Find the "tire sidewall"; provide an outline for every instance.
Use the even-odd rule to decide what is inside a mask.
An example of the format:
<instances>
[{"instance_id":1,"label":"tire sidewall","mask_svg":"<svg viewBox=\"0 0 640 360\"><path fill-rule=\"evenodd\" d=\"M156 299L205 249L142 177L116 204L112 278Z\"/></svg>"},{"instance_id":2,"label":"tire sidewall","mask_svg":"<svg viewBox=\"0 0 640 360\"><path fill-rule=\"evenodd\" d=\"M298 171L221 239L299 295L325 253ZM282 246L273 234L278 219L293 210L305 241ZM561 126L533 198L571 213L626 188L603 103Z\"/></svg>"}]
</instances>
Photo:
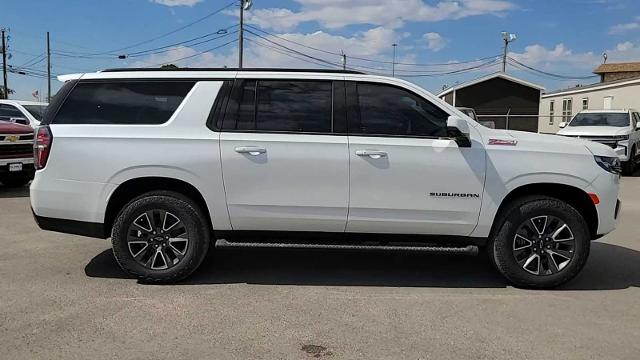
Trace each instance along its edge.
<instances>
[{"instance_id":1,"label":"tire sidewall","mask_svg":"<svg viewBox=\"0 0 640 360\"><path fill-rule=\"evenodd\" d=\"M202 261L208 247L208 235L202 223L202 219L195 207L183 199L165 195L153 195L149 194L134 200L124 207L115 221L112 231L112 246L115 257L122 268L133 275L144 280L154 282L168 282L180 280L193 272ZM175 215L183 222L188 233L189 241L185 255L179 263L169 269L161 270L152 270L138 263L133 257L128 249L127 234L129 227L138 216L147 211L157 209L170 212Z\"/></svg>"},{"instance_id":2,"label":"tire sidewall","mask_svg":"<svg viewBox=\"0 0 640 360\"><path fill-rule=\"evenodd\" d=\"M562 201L551 198L539 198L523 202L519 205L512 207L496 236L493 245L494 257L498 268L508 279L517 285L528 287L553 287L570 280L582 269L589 255L591 241L587 224L580 214L573 207ZM532 274L523 269L517 262L513 253L513 243L516 231L522 223L534 217L544 215L553 216L562 220L570 227L575 239L575 247L573 259L567 266L556 274L541 276Z\"/></svg>"}]
</instances>

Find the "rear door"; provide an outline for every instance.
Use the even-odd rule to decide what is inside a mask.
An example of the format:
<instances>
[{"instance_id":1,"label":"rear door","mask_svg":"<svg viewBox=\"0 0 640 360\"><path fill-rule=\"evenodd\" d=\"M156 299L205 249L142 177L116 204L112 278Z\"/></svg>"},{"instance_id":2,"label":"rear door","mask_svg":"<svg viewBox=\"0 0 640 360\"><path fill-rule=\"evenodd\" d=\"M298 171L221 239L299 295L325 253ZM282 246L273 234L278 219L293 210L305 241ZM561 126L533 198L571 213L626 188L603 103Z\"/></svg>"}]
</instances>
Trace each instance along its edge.
<instances>
[{"instance_id":1,"label":"rear door","mask_svg":"<svg viewBox=\"0 0 640 360\"><path fill-rule=\"evenodd\" d=\"M327 232L343 232L346 224L348 201L348 167L349 159L344 110L344 85L342 81L323 80L251 79L238 79L234 85L222 126L220 144L224 182L230 219L234 230L322 231Z\"/></svg>"},{"instance_id":2,"label":"rear door","mask_svg":"<svg viewBox=\"0 0 640 360\"><path fill-rule=\"evenodd\" d=\"M382 233L467 235L471 233L478 221L485 176L485 152L472 126L471 147L460 147L455 141L448 138L447 121L449 114L430 101L406 89L381 83L347 82L350 166L350 201L347 232Z\"/></svg>"}]
</instances>

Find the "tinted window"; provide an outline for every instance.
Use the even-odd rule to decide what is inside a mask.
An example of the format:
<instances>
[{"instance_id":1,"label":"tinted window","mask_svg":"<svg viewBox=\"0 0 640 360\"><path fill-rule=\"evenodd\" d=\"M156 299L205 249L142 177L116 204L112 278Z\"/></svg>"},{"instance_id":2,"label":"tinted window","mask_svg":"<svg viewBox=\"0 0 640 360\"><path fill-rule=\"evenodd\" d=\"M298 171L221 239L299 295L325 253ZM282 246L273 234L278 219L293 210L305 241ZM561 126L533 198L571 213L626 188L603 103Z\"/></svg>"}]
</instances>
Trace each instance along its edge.
<instances>
[{"instance_id":1,"label":"tinted window","mask_svg":"<svg viewBox=\"0 0 640 360\"><path fill-rule=\"evenodd\" d=\"M5 104L0 104L0 120L4 120L7 121L11 118L24 118L25 116L15 107L11 105Z\"/></svg>"},{"instance_id":2,"label":"tinted window","mask_svg":"<svg viewBox=\"0 0 640 360\"><path fill-rule=\"evenodd\" d=\"M266 131L313 132L328 133L332 131L332 81L300 81L278 80L256 81L248 80L240 82L239 89L235 91L238 103L232 106L237 106L235 126L228 126L226 119L224 128L229 129Z\"/></svg>"},{"instance_id":3,"label":"tinted window","mask_svg":"<svg viewBox=\"0 0 640 360\"><path fill-rule=\"evenodd\" d=\"M193 86L195 82L167 81L155 81L153 82L114 82L78 83L67 98L52 123L59 124L162 124L168 120Z\"/></svg>"},{"instance_id":4,"label":"tinted window","mask_svg":"<svg viewBox=\"0 0 640 360\"><path fill-rule=\"evenodd\" d=\"M587 126L605 126L622 127L626 127L630 125L630 117L628 113L578 113L568 125L572 127Z\"/></svg>"},{"instance_id":5,"label":"tinted window","mask_svg":"<svg viewBox=\"0 0 640 360\"><path fill-rule=\"evenodd\" d=\"M43 118L47 107L44 105L23 105L24 108L35 118L40 122Z\"/></svg>"},{"instance_id":6,"label":"tinted window","mask_svg":"<svg viewBox=\"0 0 640 360\"><path fill-rule=\"evenodd\" d=\"M431 103L405 90L387 85L364 83L358 83L357 89L360 112L360 118L350 123L351 132L365 134L424 136L447 137L447 122L448 114Z\"/></svg>"}]
</instances>

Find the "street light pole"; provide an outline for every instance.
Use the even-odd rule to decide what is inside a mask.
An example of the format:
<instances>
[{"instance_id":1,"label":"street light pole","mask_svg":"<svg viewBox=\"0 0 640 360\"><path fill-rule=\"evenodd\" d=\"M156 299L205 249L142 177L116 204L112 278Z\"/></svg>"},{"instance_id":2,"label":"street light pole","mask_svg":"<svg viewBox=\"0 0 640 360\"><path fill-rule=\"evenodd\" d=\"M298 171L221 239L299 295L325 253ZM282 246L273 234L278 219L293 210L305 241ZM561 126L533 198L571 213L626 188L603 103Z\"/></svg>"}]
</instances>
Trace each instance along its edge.
<instances>
[{"instance_id":1,"label":"street light pole","mask_svg":"<svg viewBox=\"0 0 640 360\"><path fill-rule=\"evenodd\" d=\"M504 42L503 52L502 73L506 73L507 58L508 50L508 44L516 40L517 38L516 34L504 32L504 30L501 34Z\"/></svg>"},{"instance_id":2,"label":"street light pole","mask_svg":"<svg viewBox=\"0 0 640 360\"><path fill-rule=\"evenodd\" d=\"M242 0L240 6L240 17L239 38L239 59L238 68L241 69L243 68L243 41L244 19L244 0Z\"/></svg>"},{"instance_id":3,"label":"street light pole","mask_svg":"<svg viewBox=\"0 0 640 360\"><path fill-rule=\"evenodd\" d=\"M47 32L46 41L47 39L47 91L48 89L47 96L47 102L50 102L51 98L51 62L50 41L50 34L51 33Z\"/></svg>"},{"instance_id":4,"label":"street light pole","mask_svg":"<svg viewBox=\"0 0 640 360\"><path fill-rule=\"evenodd\" d=\"M396 49L398 44L397 43L393 43L395 44L392 44L393 48L393 54L392 71L392 77L395 77L395 72L396 54Z\"/></svg>"},{"instance_id":5,"label":"street light pole","mask_svg":"<svg viewBox=\"0 0 640 360\"><path fill-rule=\"evenodd\" d=\"M3 91L4 99L8 99L8 95L9 89L8 91L7 64L7 52L5 34L5 30L4 27L1 31L2 41L2 48L3 70Z\"/></svg>"},{"instance_id":6,"label":"street light pole","mask_svg":"<svg viewBox=\"0 0 640 360\"><path fill-rule=\"evenodd\" d=\"M252 5L252 0L240 0L240 13L239 36L239 59L238 68L241 69L243 68L243 57L244 23L244 11L250 9Z\"/></svg>"}]
</instances>

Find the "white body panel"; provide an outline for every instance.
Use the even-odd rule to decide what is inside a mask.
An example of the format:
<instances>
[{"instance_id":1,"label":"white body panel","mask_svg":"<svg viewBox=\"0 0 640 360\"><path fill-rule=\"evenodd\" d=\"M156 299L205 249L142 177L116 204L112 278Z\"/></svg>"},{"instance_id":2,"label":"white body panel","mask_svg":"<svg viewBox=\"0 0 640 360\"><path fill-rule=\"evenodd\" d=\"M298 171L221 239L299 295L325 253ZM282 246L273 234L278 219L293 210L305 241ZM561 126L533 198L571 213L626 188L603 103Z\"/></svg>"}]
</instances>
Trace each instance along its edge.
<instances>
[{"instance_id":1,"label":"white body panel","mask_svg":"<svg viewBox=\"0 0 640 360\"><path fill-rule=\"evenodd\" d=\"M383 233L469 235L476 225L482 200L480 196L484 187L485 155L477 132L473 132L476 138L473 148L459 148L454 140L442 139L418 139L350 136L349 143L351 163L350 170L350 204L347 231ZM471 197L459 198L435 196L430 193L458 193L463 189L465 194L477 194L477 198ZM382 151L387 155L383 157L357 155L358 150Z\"/></svg>"},{"instance_id":2,"label":"white body panel","mask_svg":"<svg viewBox=\"0 0 640 360\"><path fill-rule=\"evenodd\" d=\"M220 144L228 208L234 230L277 230L343 232L346 224L349 194L349 166L347 136L287 134L223 133L220 138ZM242 153L236 152L246 148L262 150L252 153L246 152Z\"/></svg>"},{"instance_id":3,"label":"white body panel","mask_svg":"<svg viewBox=\"0 0 640 360\"><path fill-rule=\"evenodd\" d=\"M182 180L196 187L205 198L215 227L221 229L230 229L224 197L218 142L219 134L204 128L203 115L209 112L222 82L198 82L169 121L162 125L50 125L54 141L47 167L37 172L31 187L31 202L36 214L42 216L98 223L103 222L107 203L114 189L125 181L142 177L166 177Z\"/></svg>"},{"instance_id":4,"label":"white body panel","mask_svg":"<svg viewBox=\"0 0 640 360\"><path fill-rule=\"evenodd\" d=\"M564 184L598 195L598 234L605 234L615 227L615 207L618 191L618 178L598 167L593 156L615 156L614 150L603 145L562 137L488 129L472 121L454 108L417 86L401 80L374 76L306 73L181 71L177 72L119 72L78 75L73 78L92 79L190 78L200 79L167 123L160 125L50 125L54 140L47 166L37 172L31 187L31 202L35 215L102 224L110 197L120 184L141 177L164 177L178 179L191 184L203 195L215 230L262 230L425 234L487 237L502 202L511 191L529 184ZM222 83L214 79L236 77L253 78L327 79L378 82L406 88L440 107L449 114L468 121L472 148L461 148L453 140L392 137L214 132L206 127L205 123ZM359 150L383 150L387 156L380 159L355 154ZM480 197L430 197L431 192L476 194ZM264 148L264 153L237 152L242 147ZM491 140L507 141L506 145L488 145Z\"/></svg>"}]
</instances>

